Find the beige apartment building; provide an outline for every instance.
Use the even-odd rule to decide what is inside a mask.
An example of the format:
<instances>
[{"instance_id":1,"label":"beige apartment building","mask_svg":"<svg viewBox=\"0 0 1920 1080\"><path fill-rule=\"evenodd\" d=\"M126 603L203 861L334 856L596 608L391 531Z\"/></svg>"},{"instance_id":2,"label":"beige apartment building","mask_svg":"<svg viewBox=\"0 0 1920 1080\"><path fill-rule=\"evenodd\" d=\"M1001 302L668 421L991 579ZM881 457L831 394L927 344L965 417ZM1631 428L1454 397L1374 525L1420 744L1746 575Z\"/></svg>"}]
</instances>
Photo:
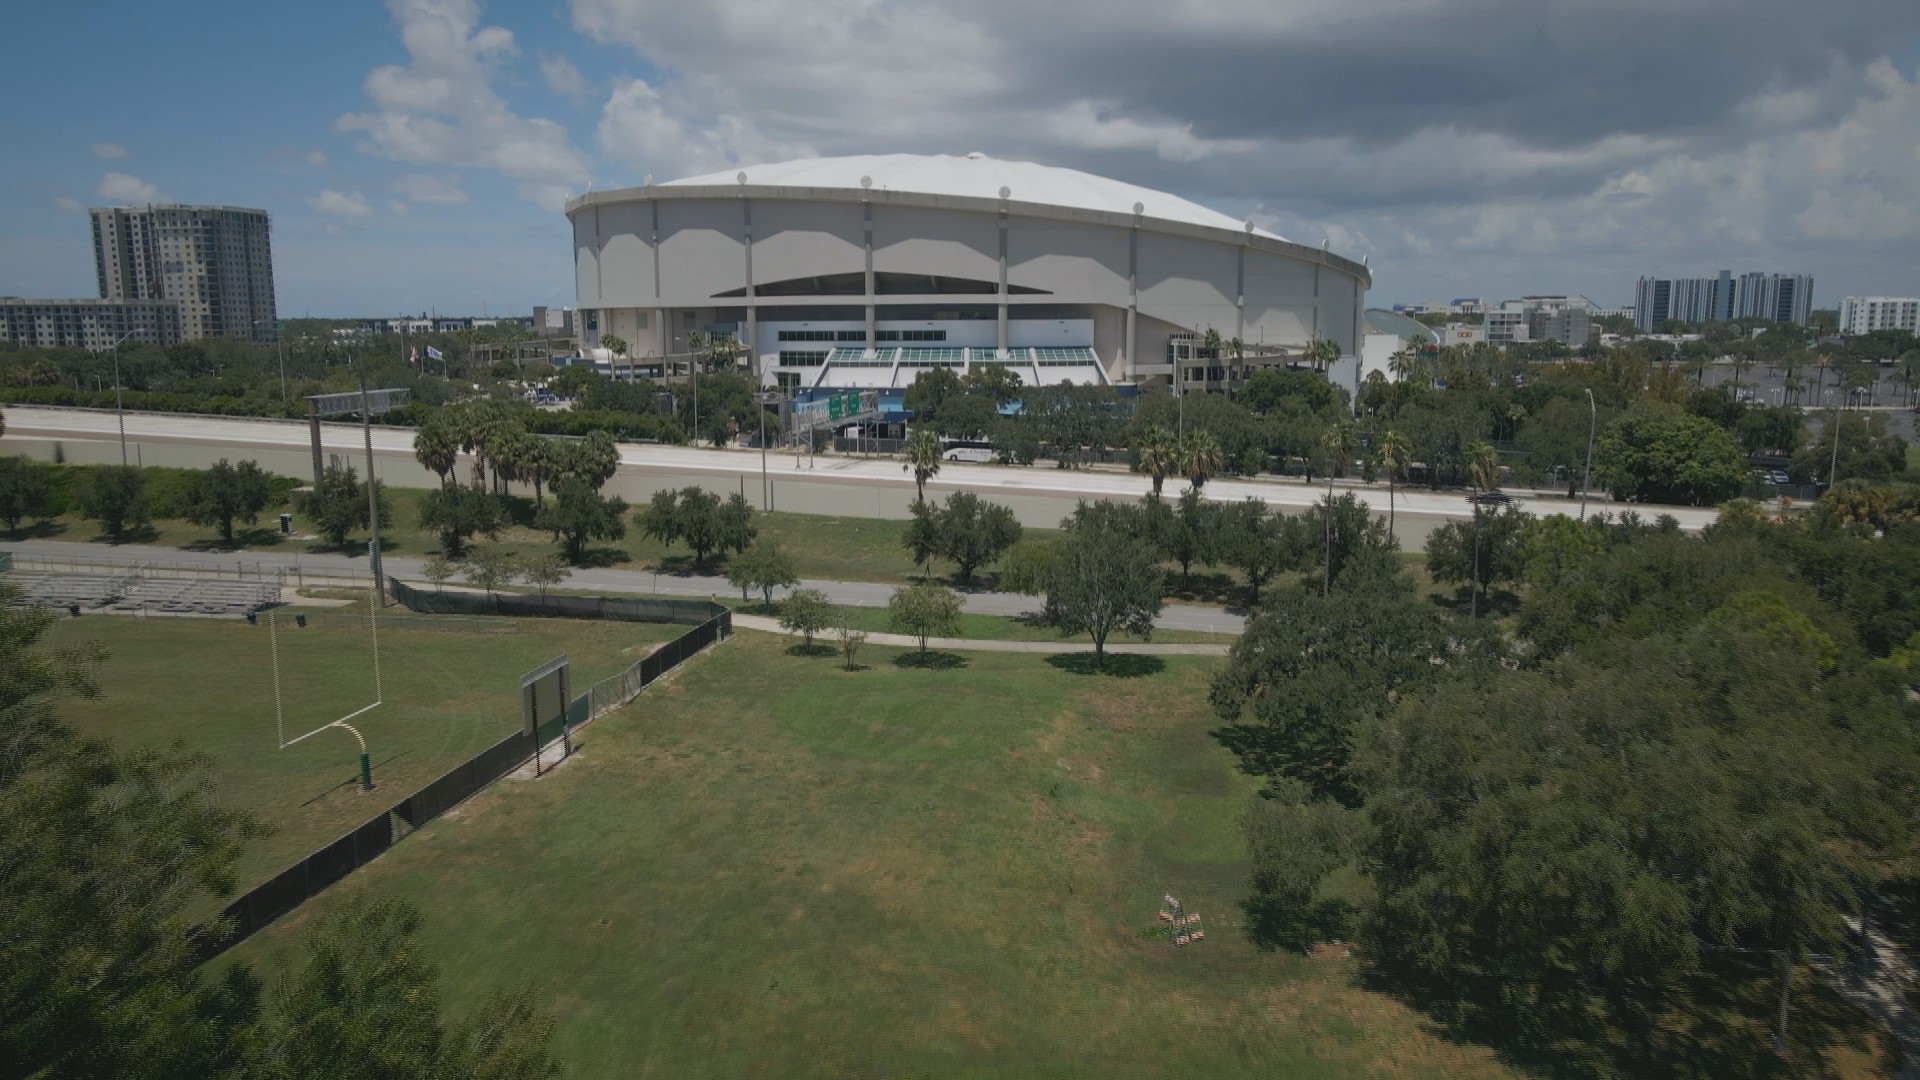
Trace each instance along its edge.
<instances>
[{"instance_id":1,"label":"beige apartment building","mask_svg":"<svg viewBox=\"0 0 1920 1080\"><path fill-rule=\"evenodd\" d=\"M276 314L268 213L261 210L221 206L153 205L142 207L95 208L90 212L100 299L110 301L170 301L178 304L178 339L228 337L264 343L274 339Z\"/></svg>"}]
</instances>

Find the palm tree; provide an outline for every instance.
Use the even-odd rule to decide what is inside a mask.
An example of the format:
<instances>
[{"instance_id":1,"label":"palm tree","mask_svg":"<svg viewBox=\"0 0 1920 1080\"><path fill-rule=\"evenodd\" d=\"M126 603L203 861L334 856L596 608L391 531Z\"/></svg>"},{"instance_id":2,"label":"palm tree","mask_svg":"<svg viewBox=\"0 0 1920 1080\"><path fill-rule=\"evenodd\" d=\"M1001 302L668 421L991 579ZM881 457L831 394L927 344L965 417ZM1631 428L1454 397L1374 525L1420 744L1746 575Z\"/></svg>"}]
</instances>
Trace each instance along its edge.
<instances>
[{"instance_id":1,"label":"palm tree","mask_svg":"<svg viewBox=\"0 0 1920 1080\"><path fill-rule=\"evenodd\" d=\"M1225 347L1233 363L1234 371L1230 373L1238 381L1244 381L1245 369L1244 358L1246 346L1243 340L1237 336L1225 342Z\"/></svg>"},{"instance_id":2,"label":"palm tree","mask_svg":"<svg viewBox=\"0 0 1920 1080\"><path fill-rule=\"evenodd\" d=\"M1403 381L1412 381L1421 366L1421 356L1415 343L1408 341L1390 355L1388 362L1388 370L1397 378Z\"/></svg>"},{"instance_id":3,"label":"palm tree","mask_svg":"<svg viewBox=\"0 0 1920 1080\"><path fill-rule=\"evenodd\" d=\"M1405 474L1411 462L1411 450L1410 441L1397 431L1389 429L1379 436L1378 449L1380 463L1389 481L1389 534L1393 534L1395 518L1395 481Z\"/></svg>"},{"instance_id":4,"label":"palm tree","mask_svg":"<svg viewBox=\"0 0 1920 1080\"><path fill-rule=\"evenodd\" d=\"M1332 422L1322 433L1320 443L1329 458L1327 473L1328 491L1324 517L1326 553L1323 582L1323 597L1330 594L1332 559L1332 527L1334 498L1333 483L1336 471L1350 459L1357 439L1357 431L1351 420L1341 417Z\"/></svg>"},{"instance_id":5,"label":"palm tree","mask_svg":"<svg viewBox=\"0 0 1920 1080\"><path fill-rule=\"evenodd\" d=\"M430 415L417 429L414 444L416 457L422 466L436 473L444 488L457 465L457 458L460 448L458 435L445 412Z\"/></svg>"},{"instance_id":6,"label":"palm tree","mask_svg":"<svg viewBox=\"0 0 1920 1080\"><path fill-rule=\"evenodd\" d=\"M1333 340L1315 337L1308 344L1304 352L1305 357L1313 366L1315 371L1324 373L1330 364L1339 360L1342 354L1338 343Z\"/></svg>"},{"instance_id":7,"label":"palm tree","mask_svg":"<svg viewBox=\"0 0 1920 1080\"><path fill-rule=\"evenodd\" d=\"M1474 552L1472 564L1472 582L1470 600L1472 617L1477 618L1478 602L1480 594L1479 564L1482 505L1480 496L1493 489L1498 473L1498 457L1493 447L1481 440L1476 440L1467 447L1466 456L1470 484L1475 492L1473 503L1474 527Z\"/></svg>"},{"instance_id":8,"label":"palm tree","mask_svg":"<svg viewBox=\"0 0 1920 1080\"><path fill-rule=\"evenodd\" d=\"M1201 343L1203 351L1207 353L1207 363L1202 370L1210 373L1211 366L1218 361L1223 347L1223 339L1218 330L1209 327L1203 335Z\"/></svg>"},{"instance_id":9,"label":"palm tree","mask_svg":"<svg viewBox=\"0 0 1920 1080\"><path fill-rule=\"evenodd\" d=\"M902 471L913 471L917 489L917 501L924 503L924 484L941 470L942 452L938 437L930 430L922 429L913 431L905 443L906 460Z\"/></svg>"},{"instance_id":10,"label":"palm tree","mask_svg":"<svg viewBox=\"0 0 1920 1080\"><path fill-rule=\"evenodd\" d=\"M1222 458L1220 444L1212 433L1196 429L1180 440L1178 447L1178 459L1181 473L1189 482L1193 490L1199 491L1207 481L1220 470Z\"/></svg>"},{"instance_id":11,"label":"palm tree","mask_svg":"<svg viewBox=\"0 0 1920 1080\"><path fill-rule=\"evenodd\" d=\"M627 353L630 344L616 335L608 334L601 337L600 342L601 346L609 350L610 354L616 361ZM617 378L617 365L609 365L615 367L615 373Z\"/></svg>"},{"instance_id":12,"label":"palm tree","mask_svg":"<svg viewBox=\"0 0 1920 1080\"><path fill-rule=\"evenodd\" d=\"M1171 433L1158 425L1152 425L1136 437L1134 444L1136 460L1135 471L1146 473L1151 478L1154 498L1160 497L1165 478L1181 469L1180 447Z\"/></svg>"}]
</instances>

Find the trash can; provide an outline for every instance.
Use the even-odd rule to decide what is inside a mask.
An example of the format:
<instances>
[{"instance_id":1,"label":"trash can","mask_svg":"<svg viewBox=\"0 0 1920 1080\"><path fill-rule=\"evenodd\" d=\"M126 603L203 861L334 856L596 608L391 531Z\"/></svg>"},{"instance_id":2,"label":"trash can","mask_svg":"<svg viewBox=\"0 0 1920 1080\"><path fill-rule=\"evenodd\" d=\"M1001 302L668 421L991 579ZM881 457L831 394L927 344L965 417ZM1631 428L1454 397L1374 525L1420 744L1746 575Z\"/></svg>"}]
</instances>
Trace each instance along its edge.
<instances>
[{"instance_id":1,"label":"trash can","mask_svg":"<svg viewBox=\"0 0 1920 1080\"><path fill-rule=\"evenodd\" d=\"M280 530L283 535L291 535L292 531L292 521L291 514L287 513L281 513L279 517Z\"/></svg>"}]
</instances>

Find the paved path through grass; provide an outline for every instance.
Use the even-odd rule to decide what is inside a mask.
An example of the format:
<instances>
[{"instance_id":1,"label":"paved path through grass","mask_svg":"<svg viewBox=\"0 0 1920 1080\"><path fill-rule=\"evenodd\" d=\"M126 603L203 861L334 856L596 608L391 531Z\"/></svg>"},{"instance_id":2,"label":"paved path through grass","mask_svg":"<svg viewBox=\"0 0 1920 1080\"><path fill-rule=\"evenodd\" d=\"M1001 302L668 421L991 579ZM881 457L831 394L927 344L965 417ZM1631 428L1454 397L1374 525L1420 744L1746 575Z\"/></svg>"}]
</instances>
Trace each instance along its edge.
<instances>
[{"instance_id":1,"label":"paved path through grass","mask_svg":"<svg viewBox=\"0 0 1920 1080\"><path fill-rule=\"evenodd\" d=\"M1017 641L961 638L929 637L926 644L929 650L1025 653L1054 655L1089 652L1089 643L1081 641ZM1104 651L1111 654L1156 655L1226 656L1230 648L1227 644L1179 643L1129 643L1108 645ZM735 613L733 627L797 637L801 635L782 628L776 618ZM916 637L902 634L871 632L866 637L867 644L912 648L920 644Z\"/></svg>"}]
</instances>

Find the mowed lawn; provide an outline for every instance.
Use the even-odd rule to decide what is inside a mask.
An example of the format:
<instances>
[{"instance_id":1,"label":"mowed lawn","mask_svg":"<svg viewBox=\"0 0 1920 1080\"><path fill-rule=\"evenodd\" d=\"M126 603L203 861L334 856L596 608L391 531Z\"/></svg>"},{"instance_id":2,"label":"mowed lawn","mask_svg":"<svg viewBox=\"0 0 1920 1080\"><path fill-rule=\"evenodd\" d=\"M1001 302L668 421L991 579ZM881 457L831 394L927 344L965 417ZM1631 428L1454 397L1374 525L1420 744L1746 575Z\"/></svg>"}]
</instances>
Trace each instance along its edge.
<instances>
[{"instance_id":1,"label":"mowed lawn","mask_svg":"<svg viewBox=\"0 0 1920 1080\"><path fill-rule=\"evenodd\" d=\"M1442 1041L1402 1005L1354 987L1351 962L1256 951L1238 925L1246 868L1235 819L1254 786L1208 735L1205 689L1216 660L1175 658L1132 667L1135 677L1076 675L1037 656L970 654L958 668L898 666L899 650L869 647L852 674L831 658L794 656L788 641L744 631L582 733L580 754L547 778L505 780L409 838L323 896L228 955L272 970L313 917L355 894L401 894L427 913L423 935L454 1005L466 1006L491 989L530 985L559 1015L558 1049L571 1076L1418 1077L1507 1075L1487 1052ZM1147 937L1166 891L1206 917L1207 941L1184 950Z\"/></svg>"},{"instance_id":2,"label":"mowed lawn","mask_svg":"<svg viewBox=\"0 0 1920 1080\"><path fill-rule=\"evenodd\" d=\"M667 625L560 620L466 621L465 625L511 626L508 633L440 629L463 622L395 614L379 621L383 705L351 721L368 741L377 790L362 794L357 787L357 744L345 730L326 731L287 749L277 747L269 627L224 620L87 617L57 621L48 638L58 646L98 643L107 655L96 671L100 697L62 702L62 712L81 732L106 738L123 748L179 744L211 757L218 800L247 810L274 829L272 835L249 844L237 869L242 889L256 883L363 822L520 725L519 676L561 652L570 656L577 693L686 629ZM296 630L290 611L281 610L278 640L286 739L293 738L374 702L372 651L362 604L357 620L340 609L309 613L312 626Z\"/></svg>"}]
</instances>

